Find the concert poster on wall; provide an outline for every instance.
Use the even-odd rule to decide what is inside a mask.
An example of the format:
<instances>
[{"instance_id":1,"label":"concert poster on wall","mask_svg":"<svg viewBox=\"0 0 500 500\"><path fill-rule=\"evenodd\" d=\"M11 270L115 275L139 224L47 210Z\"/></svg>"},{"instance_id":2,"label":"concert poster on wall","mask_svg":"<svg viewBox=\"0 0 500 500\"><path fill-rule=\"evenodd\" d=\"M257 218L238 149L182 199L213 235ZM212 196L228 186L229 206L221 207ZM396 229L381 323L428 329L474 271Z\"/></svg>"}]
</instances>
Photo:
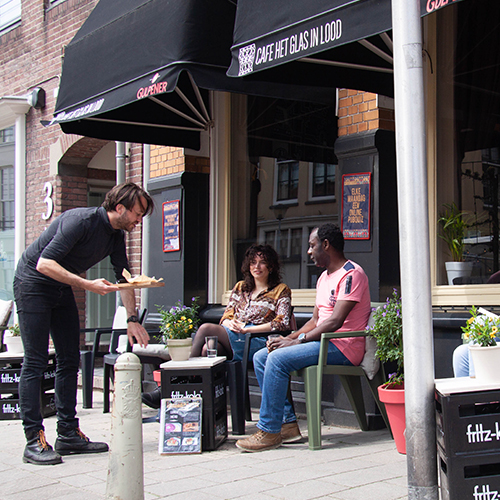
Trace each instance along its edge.
<instances>
[{"instance_id":1,"label":"concert poster on wall","mask_svg":"<svg viewBox=\"0 0 500 500\"><path fill-rule=\"evenodd\" d=\"M164 202L162 206L163 210L163 252L171 252L180 250L180 233L179 229L180 225L180 213L179 208L180 204L180 200L173 200L175 201Z\"/></svg>"},{"instance_id":2,"label":"concert poster on wall","mask_svg":"<svg viewBox=\"0 0 500 500\"><path fill-rule=\"evenodd\" d=\"M346 174L342 176L342 215L341 219L343 236L347 240L366 240L371 238L371 228L370 224L371 218L371 173L357 173L355 174Z\"/></svg>"}]
</instances>

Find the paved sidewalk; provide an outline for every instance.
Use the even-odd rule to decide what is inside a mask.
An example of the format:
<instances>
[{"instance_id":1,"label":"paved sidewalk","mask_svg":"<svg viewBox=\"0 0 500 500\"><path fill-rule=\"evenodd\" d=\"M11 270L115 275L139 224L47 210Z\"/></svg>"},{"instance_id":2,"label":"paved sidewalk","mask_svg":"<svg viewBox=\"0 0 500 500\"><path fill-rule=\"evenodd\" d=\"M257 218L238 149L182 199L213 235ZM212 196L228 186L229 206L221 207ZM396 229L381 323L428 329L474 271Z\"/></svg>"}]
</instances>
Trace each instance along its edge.
<instances>
[{"instance_id":1,"label":"paved sidewalk","mask_svg":"<svg viewBox=\"0 0 500 500\"><path fill-rule=\"evenodd\" d=\"M158 454L159 423L143 423L144 473L145 499L196 500L238 499L243 500L298 500L321 499L352 500L394 500L407 498L406 473L406 457L398 453L387 430L364 432L356 430L323 426L323 450L308 451L307 439L270 451L250 454L241 452L233 445L240 436L232 436L216 451L193 455L162 456ZM17 421L0 421L0 500L49 500L96 500L105 498L108 463L108 454L72 456L63 457L64 463L56 466L37 466L22 463L22 454L25 443L21 423ZM94 409L82 409L80 390L78 412L82 430L94 441L103 440L109 442L111 417L102 413L102 392L94 392ZM56 418L51 417L45 420L46 432L50 444L54 445ZM143 406L143 418L156 416L155 411ZM306 420L300 420L300 426L305 437L307 433ZM247 424L247 434L255 431L255 422Z\"/></svg>"}]
</instances>

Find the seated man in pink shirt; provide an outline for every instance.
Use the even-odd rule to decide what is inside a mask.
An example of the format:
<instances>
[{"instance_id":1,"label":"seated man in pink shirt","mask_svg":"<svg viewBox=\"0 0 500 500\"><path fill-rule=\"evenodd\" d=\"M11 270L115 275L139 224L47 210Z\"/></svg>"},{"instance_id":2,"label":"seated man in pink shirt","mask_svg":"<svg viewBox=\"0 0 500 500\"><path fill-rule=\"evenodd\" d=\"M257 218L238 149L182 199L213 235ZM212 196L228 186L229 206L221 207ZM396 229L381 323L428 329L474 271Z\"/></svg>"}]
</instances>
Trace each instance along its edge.
<instances>
[{"instance_id":1,"label":"seated man in pink shirt","mask_svg":"<svg viewBox=\"0 0 500 500\"><path fill-rule=\"evenodd\" d=\"M345 258L343 251L344 239L339 227L328 222L310 233L308 253L317 266L326 268L317 282L316 302L312 318L302 328L286 337L281 337L268 340L267 347L258 351L253 358L254 367L262 393L259 421L257 425L259 431L248 438L238 440L236 446L245 451L254 452L277 448L283 443L293 442L302 439L292 406L286 397L290 372L318 363L321 333L365 330L371 310L368 279L362 268L357 264ZM364 355L365 341L364 336L341 339L332 339L329 345L327 360L327 364L359 365Z\"/></svg>"}]
</instances>

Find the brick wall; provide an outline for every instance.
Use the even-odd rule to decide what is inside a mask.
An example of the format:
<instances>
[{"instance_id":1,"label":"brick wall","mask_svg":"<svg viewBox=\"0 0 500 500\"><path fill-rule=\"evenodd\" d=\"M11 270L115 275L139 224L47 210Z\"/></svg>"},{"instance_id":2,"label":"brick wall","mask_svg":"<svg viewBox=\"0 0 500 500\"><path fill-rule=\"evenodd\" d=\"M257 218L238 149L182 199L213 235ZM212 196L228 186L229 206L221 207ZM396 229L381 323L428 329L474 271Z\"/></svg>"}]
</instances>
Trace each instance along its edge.
<instances>
[{"instance_id":1,"label":"brick wall","mask_svg":"<svg viewBox=\"0 0 500 500\"><path fill-rule=\"evenodd\" d=\"M79 174L66 173L62 175L50 170L51 147L58 146L60 152L59 163L71 166L85 166L108 141L99 140L64 134L58 125L44 127L41 123L42 119L48 121L52 118L55 106L65 47L71 40L99 0L66 0L53 7L47 8L49 2L45 0L22 0L22 19L20 25L6 33L0 35L0 96L22 96L27 94L36 86L43 88L46 93L46 105L42 110L30 109L26 116L26 241L28 246L63 210L87 205L88 182L94 180L114 181L115 171L90 169ZM142 145L131 144L126 164L126 178L142 185ZM133 272L141 272L141 231L139 226L127 239L129 255ZM48 180L53 188L54 215L48 220L44 220L41 215L46 213L44 185ZM85 295L84 291L76 291L82 326L84 325Z\"/></svg>"},{"instance_id":2,"label":"brick wall","mask_svg":"<svg viewBox=\"0 0 500 500\"><path fill-rule=\"evenodd\" d=\"M339 108L338 133L339 137L352 134L365 132L377 129L391 130L394 131L394 110L390 109L385 109L378 106L377 95L372 93L347 89L339 89Z\"/></svg>"},{"instance_id":3,"label":"brick wall","mask_svg":"<svg viewBox=\"0 0 500 500\"><path fill-rule=\"evenodd\" d=\"M150 169L150 177L152 178L179 173L185 171L200 173L209 173L210 167L210 159L206 157L201 157L189 155L185 155L183 148L163 146L151 146Z\"/></svg>"}]
</instances>

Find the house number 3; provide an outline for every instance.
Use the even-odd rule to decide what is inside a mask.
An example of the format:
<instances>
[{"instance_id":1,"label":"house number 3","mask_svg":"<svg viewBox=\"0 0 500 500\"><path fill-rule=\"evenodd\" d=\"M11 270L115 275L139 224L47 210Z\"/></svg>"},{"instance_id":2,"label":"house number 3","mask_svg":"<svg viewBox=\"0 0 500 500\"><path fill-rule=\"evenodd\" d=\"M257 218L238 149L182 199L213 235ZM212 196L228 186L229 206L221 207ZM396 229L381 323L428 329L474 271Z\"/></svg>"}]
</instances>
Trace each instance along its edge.
<instances>
[{"instance_id":1,"label":"house number 3","mask_svg":"<svg viewBox=\"0 0 500 500\"><path fill-rule=\"evenodd\" d=\"M47 207L46 213L42 214L42 219L47 220L52 216L54 207L54 203L51 197L53 192L53 188L51 183L49 182L45 182L43 190L46 196L45 197L43 201L46 203Z\"/></svg>"}]
</instances>

